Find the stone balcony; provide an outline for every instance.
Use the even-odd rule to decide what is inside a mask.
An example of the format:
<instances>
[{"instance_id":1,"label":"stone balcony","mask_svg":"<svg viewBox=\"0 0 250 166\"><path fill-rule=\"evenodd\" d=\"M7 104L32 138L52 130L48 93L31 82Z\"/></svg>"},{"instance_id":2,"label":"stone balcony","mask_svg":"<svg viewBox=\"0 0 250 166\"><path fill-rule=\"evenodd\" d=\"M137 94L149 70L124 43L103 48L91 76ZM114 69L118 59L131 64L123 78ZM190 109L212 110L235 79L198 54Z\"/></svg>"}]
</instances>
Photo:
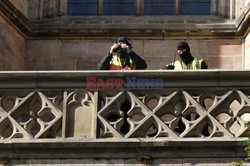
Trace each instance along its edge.
<instances>
[{"instance_id":1,"label":"stone balcony","mask_svg":"<svg viewBox=\"0 0 250 166\"><path fill-rule=\"evenodd\" d=\"M10 162L14 165L27 163L40 164L44 159L46 164L65 164L66 160L78 161L78 164L94 165L102 160L107 164L131 164L176 165L184 165L188 163L200 163L224 165L246 158L246 154L243 149L249 133L246 124L250 119L250 71L209 70L195 71L184 71L148 70L146 71L35 71L11 72L1 72L0 77L0 158Z\"/></svg>"}]
</instances>

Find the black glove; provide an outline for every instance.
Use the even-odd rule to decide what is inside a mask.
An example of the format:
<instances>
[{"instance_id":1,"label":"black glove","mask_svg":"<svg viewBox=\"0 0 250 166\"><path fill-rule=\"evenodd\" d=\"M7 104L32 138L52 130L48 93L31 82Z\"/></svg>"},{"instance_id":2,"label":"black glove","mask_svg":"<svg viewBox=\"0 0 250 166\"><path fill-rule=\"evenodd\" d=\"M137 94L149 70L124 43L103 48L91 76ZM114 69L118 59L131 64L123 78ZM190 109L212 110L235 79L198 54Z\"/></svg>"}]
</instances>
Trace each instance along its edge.
<instances>
[{"instance_id":1,"label":"black glove","mask_svg":"<svg viewBox=\"0 0 250 166\"><path fill-rule=\"evenodd\" d=\"M173 65L167 65L164 67L168 70L174 70L175 66Z\"/></svg>"}]
</instances>

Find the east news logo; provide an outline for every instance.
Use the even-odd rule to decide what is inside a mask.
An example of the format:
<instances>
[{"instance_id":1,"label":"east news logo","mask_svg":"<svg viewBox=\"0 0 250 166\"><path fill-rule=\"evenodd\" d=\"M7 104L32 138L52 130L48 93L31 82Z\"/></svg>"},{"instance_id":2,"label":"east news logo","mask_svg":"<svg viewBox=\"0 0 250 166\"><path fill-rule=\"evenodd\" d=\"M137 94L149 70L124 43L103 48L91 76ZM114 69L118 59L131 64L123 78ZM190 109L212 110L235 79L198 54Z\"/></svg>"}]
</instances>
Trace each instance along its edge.
<instances>
[{"instance_id":1,"label":"east news logo","mask_svg":"<svg viewBox=\"0 0 250 166\"><path fill-rule=\"evenodd\" d=\"M126 77L125 79L121 78L111 78L103 79L95 77L86 77L87 83L87 84L86 88L89 89L162 89L163 87L163 79L158 79L160 78L154 79L138 79L135 77Z\"/></svg>"}]
</instances>

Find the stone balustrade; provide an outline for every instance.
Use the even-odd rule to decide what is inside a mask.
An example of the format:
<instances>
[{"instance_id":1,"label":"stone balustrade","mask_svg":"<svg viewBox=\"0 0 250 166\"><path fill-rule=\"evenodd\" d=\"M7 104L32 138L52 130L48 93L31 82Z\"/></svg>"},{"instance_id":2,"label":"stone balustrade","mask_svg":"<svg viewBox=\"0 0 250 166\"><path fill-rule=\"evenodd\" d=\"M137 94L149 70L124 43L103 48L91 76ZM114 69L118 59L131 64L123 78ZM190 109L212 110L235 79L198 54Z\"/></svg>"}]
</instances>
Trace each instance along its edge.
<instances>
[{"instance_id":1,"label":"stone balustrade","mask_svg":"<svg viewBox=\"0 0 250 166\"><path fill-rule=\"evenodd\" d=\"M243 150L244 144L249 134L246 124L250 119L250 71L209 70L195 71L184 71L149 70L147 71L48 71L0 72L0 145L0 158L80 158L131 158L139 154L148 154L153 158L187 158L191 157L212 158L244 158L245 154Z\"/></svg>"}]
</instances>

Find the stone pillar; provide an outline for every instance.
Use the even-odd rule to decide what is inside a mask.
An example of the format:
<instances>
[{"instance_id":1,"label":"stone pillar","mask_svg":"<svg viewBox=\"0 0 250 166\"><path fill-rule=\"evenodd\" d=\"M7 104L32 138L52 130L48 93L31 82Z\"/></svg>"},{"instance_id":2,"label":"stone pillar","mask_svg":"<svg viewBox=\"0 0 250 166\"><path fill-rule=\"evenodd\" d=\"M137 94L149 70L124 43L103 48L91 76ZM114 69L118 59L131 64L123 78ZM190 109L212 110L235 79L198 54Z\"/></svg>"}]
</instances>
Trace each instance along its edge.
<instances>
[{"instance_id":1,"label":"stone pillar","mask_svg":"<svg viewBox=\"0 0 250 166\"><path fill-rule=\"evenodd\" d=\"M235 19L235 0L230 0L230 19Z\"/></svg>"},{"instance_id":2,"label":"stone pillar","mask_svg":"<svg viewBox=\"0 0 250 166\"><path fill-rule=\"evenodd\" d=\"M43 15L43 10L44 2L43 1L45 0L40 0L39 9L39 18L42 19Z\"/></svg>"},{"instance_id":3,"label":"stone pillar","mask_svg":"<svg viewBox=\"0 0 250 166\"><path fill-rule=\"evenodd\" d=\"M98 7L98 15L103 15L103 1L105 0L99 0Z\"/></svg>"},{"instance_id":4,"label":"stone pillar","mask_svg":"<svg viewBox=\"0 0 250 166\"><path fill-rule=\"evenodd\" d=\"M227 17L227 2L225 1L220 0L222 1L218 1L218 12L219 16L223 17Z\"/></svg>"},{"instance_id":5,"label":"stone pillar","mask_svg":"<svg viewBox=\"0 0 250 166\"><path fill-rule=\"evenodd\" d=\"M179 15L180 15L180 0L176 0L176 13L174 14Z\"/></svg>"},{"instance_id":6,"label":"stone pillar","mask_svg":"<svg viewBox=\"0 0 250 166\"><path fill-rule=\"evenodd\" d=\"M135 3L136 9L136 15L140 16L138 15L144 15L144 0L137 0L135 1L136 5Z\"/></svg>"},{"instance_id":7,"label":"stone pillar","mask_svg":"<svg viewBox=\"0 0 250 166\"><path fill-rule=\"evenodd\" d=\"M65 138L69 137L72 138L96 138L96 129L97 123L96 119L97 107L97 92L78 91L74 91L72 92L64 92L63 114L62 131L62 137Z\"/></svg>"},{"instance_id":8,"label":"stone pillar","mask_svg":"<svg viewBox=\"0 0 250 166\"><path fill-rule=\"evenodd\" d=\"M59 3L60 6L59 7L59 15L67 15L67 0L59 0L60 5Z\"/></svg>"},{"instance_id":9,"label":"stone pillar","mask_svg":"<svg viewBox=\"0 0 250 166\"><path fill-rule=\"evenodd\" d=\"M211 0L211 5L210 14L213 15L218 15L218 1L216 0Z\"/></svg>"}]
</instances>

